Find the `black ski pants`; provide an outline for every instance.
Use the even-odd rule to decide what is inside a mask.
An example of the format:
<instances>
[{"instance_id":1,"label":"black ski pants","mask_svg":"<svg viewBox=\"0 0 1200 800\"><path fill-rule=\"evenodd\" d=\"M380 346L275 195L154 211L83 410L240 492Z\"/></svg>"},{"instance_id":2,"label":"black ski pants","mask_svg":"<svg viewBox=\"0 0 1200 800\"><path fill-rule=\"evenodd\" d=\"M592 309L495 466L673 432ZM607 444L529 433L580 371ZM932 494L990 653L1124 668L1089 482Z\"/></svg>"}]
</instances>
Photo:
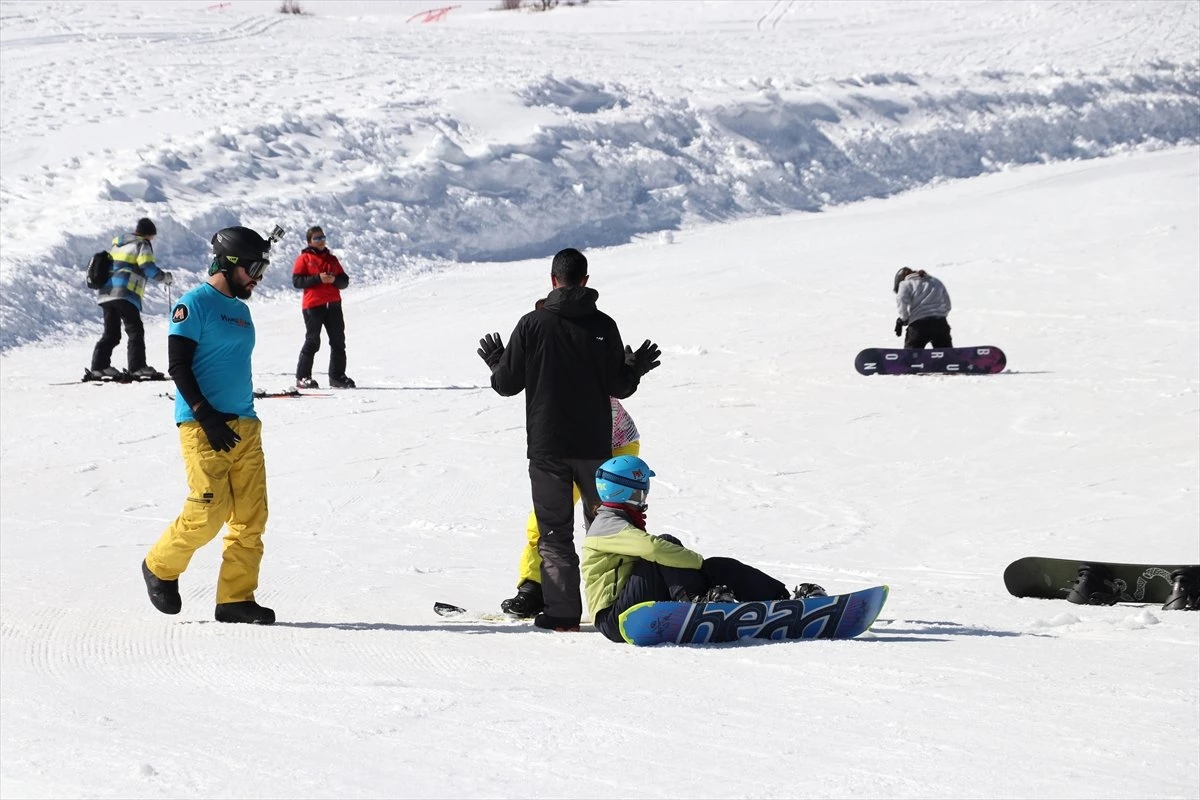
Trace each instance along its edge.
<instances>
[{"instance_id":1,"label":"black ski pants","mask_svg":"<svg viewBox=\"0 0 1200 800\"><path fill-rule=\"evenodd\" d=\"M922 349L929 343L935 348L953 348L951 330L946 317L928 317L909 323L907 327L904 344L905 348Z\"/></svg>"},{"instance_id":2,"label":"black ski pants","mask_svg":"<svg viewBox=\"0 0 1200 800\"><path fill-rule=\"evenodd\" d=\"M329 341L330 355L328 374L331 379L345 379L346 361L345 325L341 302L333 302L323 305L302 310L306 332L304 343L301 349L296 370L296 379L310 378L315 355L319 351L321 343L321 330L324 326Z\"/></svg>"},{"instance_id":3,"label":"black ski pants","mask_svg":"<svg viewBox=\"0 0 1200 800\"><path fill-rule=\"evenodd\" d=\"M644 559L639 560L613 604L596 615L595 625L610 641L623 642L619 627L619 614L640 603L654 601L671 601L692 602L693 598L704 595L712 586L726 585L738 600L773 600L790 598L786 585L758 569L732 558L724 557L713 557L704 559L701 569L688 569L664 566ZM677 539L665 535L661 537L679 543Z\"/></svg>"},{"instance_id":4,"label":"black ski pants","mask_svg":"<svg viewBox=\"0 0 1200 800\"><path fill-rule=\"evenodd\" d=\"M595 486L595 472L607 458L585 459L539 457L530 459L529 470L533 507L539 530L538 551L541 558L541 586L545 606L544 613L562 624L578 624L582 614L579 559L573 540L575 514L573 485L579 488L585 519L585 529L590 525L601 502Z\"/></svg>"},{"instance_id":5,"label":"black ski pants","mask_svg":"<svg viewBox=\"0 0 1200 800\"><path fill-rule=\"evenodd\" d=\"M104 328L102 336L94 347L91 363L91 369L97 371L110 367L113 350L121 340L121 328L123 323L127 337L127 370L133 372L146 366L146 357L144 331L140 310L130 302L123 299L115 299L101 304Z\"/></svg>"}]
</instances>

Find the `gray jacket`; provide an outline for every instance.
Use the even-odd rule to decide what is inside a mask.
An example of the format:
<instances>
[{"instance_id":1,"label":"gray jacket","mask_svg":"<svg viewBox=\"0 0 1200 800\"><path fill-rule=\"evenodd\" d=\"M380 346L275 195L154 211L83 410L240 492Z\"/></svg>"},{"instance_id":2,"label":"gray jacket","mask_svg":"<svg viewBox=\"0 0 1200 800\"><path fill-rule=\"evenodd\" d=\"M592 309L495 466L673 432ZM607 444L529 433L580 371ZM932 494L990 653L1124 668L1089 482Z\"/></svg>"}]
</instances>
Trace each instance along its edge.
<instances>
[{"instance_id":1,"label":"gray jacket","mask_svg":"<svg viewBox=\"0 0 1200 800\"><path fill-rule=\"evenodd\" d=\"M937 278L927 275L922 276L919 272L910 275L901 282L896 298L898 318L907 324L930 317L946 317L951 310L951 299L943 283Z\"/></svg>"}]
</instances>

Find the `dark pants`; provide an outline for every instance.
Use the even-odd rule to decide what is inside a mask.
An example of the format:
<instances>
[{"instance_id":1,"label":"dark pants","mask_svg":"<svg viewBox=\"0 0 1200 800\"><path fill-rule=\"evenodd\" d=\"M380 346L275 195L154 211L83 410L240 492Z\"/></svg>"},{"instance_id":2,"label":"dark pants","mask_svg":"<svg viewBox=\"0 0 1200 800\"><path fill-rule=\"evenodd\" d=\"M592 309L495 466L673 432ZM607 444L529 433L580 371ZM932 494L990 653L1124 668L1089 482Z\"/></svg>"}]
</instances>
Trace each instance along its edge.
<instances>
[{"instance_id":1,"label":"dark pants","mask_svg":"<svg viewBox=\"0 0 1200 800\"><path fill-rule=\"evenodd\" d=\"M102 336L94 347L91 364L91 370L101 370L111 366L111 356L114 349L121 339L121 327L123 323L127 336L127 368L131 373L146 366L144 330L140 312L130 301L118 299L102 303L104 329Z\"/></svg>"},{"instance_id":2,"label":"dark pants","mask_svg":"<svg viewBox=\"0 0 1200 800\"><path fill-rule=\"evenodd\" d=\"M910 323L907 327L904 344L905 348L920 349L931 343L934 348L948 348L953 347L951 335L951 330L946 317L928 317Z\"/></svg>"},{"instance_id":3,"label":"dark pants","mask_svg":"<svg viewBox=\"0 0 1200 800\"><path fill-rule=\"evenodd\" d=\"M329 340L330 356L328 371L330 378L339 379L345 378L346 365L345 326L341 302L334 302L302 310L306 332L304 344L300 352L296 373L297 379L311 377L314 358L321 345L321 328L325 328Z\"/></svg>"},{"instance_id":4,"label":"dark pants","mask_svg":"<svg viewBox=\"0 0 1200 800\"><path fill-rule=\"evenodd\" d=\"M590 526L600 501L595 484L595 472L607 458L585 459L557 459L541 457L529 460L529 470L533 507L539 530L538 551L541 558L541 583L546 615L564 623L578 623L582 615L579 560L573 540L575 512L574 507L573 486L579 487L586 526Z\"/></svg>"},{"instance_id":5,"label":"dark pants","mask_svg":"<svg viewBox=\"0 0 1200 800\"><path fill-rule=\"evenodd\" d=\"M705 558L699 570L668 567L643 559L639 560L613 605L598 613L594 622L598 630L612 641L623 642L619 627L619 615L640 602L673 600L687 602L707 592L713 586L726 585L738 600L772 600L789 598L790 594L784 584L766 573L732 558L724 557Z\"/></svg>"}]
</instances>

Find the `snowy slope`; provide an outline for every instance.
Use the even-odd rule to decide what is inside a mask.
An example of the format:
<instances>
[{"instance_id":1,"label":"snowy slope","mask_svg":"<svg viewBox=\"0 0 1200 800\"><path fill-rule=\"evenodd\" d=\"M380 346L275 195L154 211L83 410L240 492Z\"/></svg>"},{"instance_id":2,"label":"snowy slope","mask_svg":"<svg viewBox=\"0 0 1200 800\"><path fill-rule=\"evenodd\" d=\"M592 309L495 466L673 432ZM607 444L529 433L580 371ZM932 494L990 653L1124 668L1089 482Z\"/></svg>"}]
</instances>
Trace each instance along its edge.
<instances>
[{"instance_id":1,"label":"snowy slope","mask_svg":"<svg viewBox=\"0 0 1200 800\"><path fill-rule=\"evenodd\" d=\"M1146 606L1088 607L1008 597L999 576L1020 555L1200 562L1200 152L1195 143L1197 4L928 4L912 15L886 3L593 3L543 14L498 14L466 4L440 23L404 28L412 4L312 3L312 18L281 18L270 3L121 5L14 3L0 5L0 207L6 350L0 358L0 793L5 797L1200 797L1200 617ZM985 70L1011 71L1025 88L1063 73L1184 76L1175 98L1112 141L1108 158L989 168L958 182L949 155L936 171L871 199L831 198L822 213L795 213L753 180L728 190L737 201L666 227L609 226L588 248L594 285L628 341L654 338L664 359L629 403L655 471L649 524L707 555L735 554L791 583L814 579L834 592L887 582L892 596L872 634L858 641L640 649L612 645L596 633L544 634L516 624L449 623L431 613L435 599L489 610L512 591L528 501L521 399L495 396L474 350L481 334L510 327L547 289L549 256L590 212L536 215L525 226L546 242L514 262L500 231L470 260L458 261L435 245L461 226L485 238L496 217L460 191L420 206L436 223L406 225L413 208L375 194L417 167L417 151L341 130L398 131L387 82L455 121L511 103L495 86L567 85L581 76L634 106L648 93L713 108L739 92L735 78L813 83L872 71L922 76L905 98L960 81L978 91ZM205 240L220 223L326 225L355 282L345 294L351 375L366 389L313 399L261 401L272 507L259 599L280 614L272 629L220 626L210 620L219 544L200 550L183 580L184 613L167 619L149 607L137 570L146 549L178 511L185 489L166 385L50 386L82 371L99 327L90 297L45 260L81 252L145 212L159 220L161 261L198 281ZM851 366L858 348L894 344L891 275L902 264L924 267L948 283L956 343L1003 346L1010 370L989 377L861 378ZM308 150L363 162L340 171L285 157L278 177L261 176L254 141L283 142L252 118L248 87L223 125L247 138L223 169L205 144L220 126L186 110L231 73L251 74L257 62L281 71L266 116L309 94L330 98L335 120ZM583 194L634 190L636 142L604 150L547 138L548 156L518 165L478 155L565 123L537 121L538 105L461 137L478 159L453 170L445 148L429 164L478 188L490 177L516 191L567 152L592 165ZM82 123L64 106L42 100L43 137L32 136L35 113L11 102L21 81L104 106L98 86L104 51L121 31L142 44L121 71L156 76L146 92L165 137L113 141L118 159L89 156L103 123ZM284 257L267 296L254 299L257 382L268 389L288 384L303 332ZM700 174L719 176L757 162L764 137L745 145L680 154ZM133 186L149 172L161 175L162 201L88 194L93 177ZM146 317L151 364L166 366L164 299L158 289ZM1192 117L1169 138L1146 138L1179 105ZM992 130L1017 130L1018 111L995 109ZM893 129L863 135L890 138L922 127L904 114ZM174 146L188 169L160 160ZM306 46L341 58L299 58ZM645 117L622 120L645 137Z\"/></svg>"},{"instance_id":2,"label":"snowy slope","mask_svg":"<svg viewBox=\"0 0 1200 800\"><path fill-rule=\"evenodd\" d=\"M0 307L3 348L67 331L90 315L90 298L78 292L77 271L97 246L144 213L157 219L161 260L194 270L205 258L211 230L239 221L278 221L295 233L320 217L356 255L359 275L376 280L435 269L443 262L514 260L549 255L564 246L610 246L693 223L816 209L1025 164L1200 142L1200 5L1195 2L1078 3L872 2L636 2L600 0L543 14L495 12L493 0L462 3L437 24L409 20L426 2L306 2L307 15L272 14L277 2L5 3L0 84ZM268 278L263 292L291 292L283 272Z\"/></svg>"}]
</instances>

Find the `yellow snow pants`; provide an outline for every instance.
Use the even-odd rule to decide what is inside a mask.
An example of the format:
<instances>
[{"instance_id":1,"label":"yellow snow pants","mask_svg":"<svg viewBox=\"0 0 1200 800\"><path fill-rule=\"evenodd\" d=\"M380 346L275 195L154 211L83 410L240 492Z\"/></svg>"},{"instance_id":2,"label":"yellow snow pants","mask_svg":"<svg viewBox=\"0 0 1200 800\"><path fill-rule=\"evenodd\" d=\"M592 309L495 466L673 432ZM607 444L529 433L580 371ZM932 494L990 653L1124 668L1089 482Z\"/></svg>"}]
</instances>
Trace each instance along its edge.
<instances>
[{"instance_id":1,"label":"yellow snow pants","mask_svg":"<svg viewBox=\"0 0 1200 800\"><path fill-rule=\"evenodd\" d=\"M519 570L518 587L528 579L540 584L541 580L541 558L537 547L540 535L535 512L531 511L528 517L526 531L527 543L521 554L519 562ZM640 441L635 440L612 450L612 457L623 455L638 456L640 451ZM573 501L578 504L580 498L580 493L577 486L573 488Z\"/></svg>"},{"instance_id":2,"label":"yellow snow pants","mask_svg":"<svg viewBox=\"0 0 1200 800\"><path fill-rule=\"evenodd\" d=\"M212 540L227 522L228 531L223 541L222 559L215 600L218 604L254 600L263 550L262 538L268 517L266 471L261 439L261 421L254 419L240 418L228 423L242 438L230 452L217 452L212 447L198 422L186 422L178 427L189 492L181 513L165 530L146 556L146 563L151 573L163 580L175 580L186 570L195 551Z\"/></svg>"}]
</instances>

